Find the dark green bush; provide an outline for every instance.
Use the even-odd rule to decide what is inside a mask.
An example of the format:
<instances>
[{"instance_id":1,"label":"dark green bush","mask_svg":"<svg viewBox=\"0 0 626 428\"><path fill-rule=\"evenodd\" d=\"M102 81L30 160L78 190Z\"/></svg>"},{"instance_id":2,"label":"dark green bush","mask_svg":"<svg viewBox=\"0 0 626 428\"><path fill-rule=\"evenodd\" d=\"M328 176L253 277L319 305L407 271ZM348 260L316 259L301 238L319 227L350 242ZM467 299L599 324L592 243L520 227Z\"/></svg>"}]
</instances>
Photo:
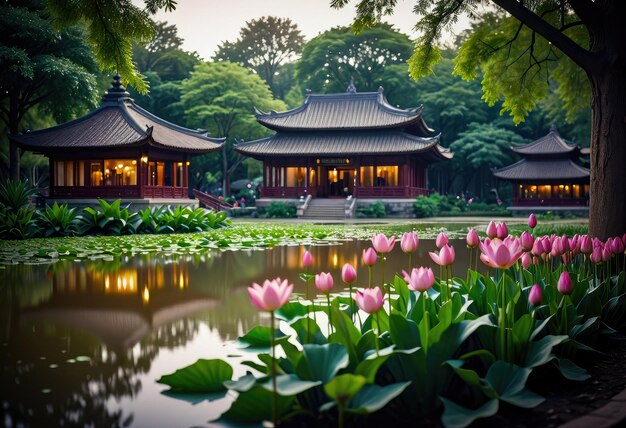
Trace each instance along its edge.
<instances>
[{"instance_id":1,"label":"dark green bush","mask_svg":"<svg viewBox=\"0 0 626 428\"><path fill-rule=\"evenodd\" d=\"M45 209L37 213L36 222L40 234L46 237L55 236L61 236L74 235L78 233L78 218L74 208L69 208L68 204L59 205L56 201L52 206L46 205Z\"/></svg>"},{"instance_id":2,"label":"dark green bush","mask_svg":"<svg viewBox=\"0 0 626 428\"><path fill-rule=\"evenodd\" d=\"M386 217L387 213L386 212L385 205L380 201L376 201L375 203L365 206L358 206L356 213L357 218L381 218Z\"/></svg>"},{"instance_id":3,"label":"dark green bush","mask_svg":"<svg viewBox=\"0 0 626 428\"><path fill-rule=\"evenodd\" d=\"M438 216L473 215L499 215L501 216L510 215L509 211L505 207L494 204L490 204L483 202L476 202L470 203L453 195L441 195L437 193L433 193L428 196L419 196L414 204L414 209L417 217L420 218Z\"/></svg>"},{"instance_id":4,"label":"dark green bush","mask_svg":"<svg viewBox=\"0 0 626 428\"><path fill-rule=\"evenodd\" d=\"M438 199L421 195L416 200L414 204L414 210L417 218L434 217L439 213L439 203Z\"/></svg>"},{"instance_id":5,"label":"dark green bush","mask_svg":"<svg viewBox=\"0 0 626 428\"><path fill-rule=\"evenodd\" d=\"M295 205L277 201L273 201L269 206L263 209L258 209L259 217L266 218L295 218L297 213Z\"/></svg>"},{"instance_id":6,"label":"dark green bush","mask_svg":"<svg viewBox=\"0 0 626 428\"><path fill-rule=\"evenodd\" d=\"M35 191L29 183L18 180L7 180L0 184L0 203L10 210L16 211L21 208L29 205L29 198L33 195Z\"/></svg>"},{"instance_id":7,"label":"dark green bush","mask_svg":"<svg viewBox=\"0 0 626 428\"><path fill-rule=\"evenodd\" d=\"M98 199L100 206L100 210L89 207L83 209L83 213L80 217L80 234L113 235L135 234L141 220L137 213L131 213L127 207L121 207L121 202L119 199L109 204L109 203L102 199Z\"/></svg>"},{"instance_id":8,"label":"dark green bush","mask_svg":"<svg viewBox=\"0 0 626 428\"><path fill-rule=\"evenodd\" d=\"M147 208L137 213L141 220L136 233L175 233L198 232L227 227L230 223L225 212L219 212L209 211L199 208L192 210L186 207L184 208L179 206L174 209L170 207L165 206L158 208Z\"/></svg>"},{"instance_id":9,"label":"dark green bush","mask_svg":"<svg viewBox=\"0 0 626 428\"><path fill-rule=\"evenodd\" d=\"M37 230L33 216L35 212L34 208L27 207L23 208L19 208L15 210L9 209L2 204L0 204L0 239L7 239L11 240L16 239L26 239L32 237L36 234Z\"/></svg>"}]
</instances>

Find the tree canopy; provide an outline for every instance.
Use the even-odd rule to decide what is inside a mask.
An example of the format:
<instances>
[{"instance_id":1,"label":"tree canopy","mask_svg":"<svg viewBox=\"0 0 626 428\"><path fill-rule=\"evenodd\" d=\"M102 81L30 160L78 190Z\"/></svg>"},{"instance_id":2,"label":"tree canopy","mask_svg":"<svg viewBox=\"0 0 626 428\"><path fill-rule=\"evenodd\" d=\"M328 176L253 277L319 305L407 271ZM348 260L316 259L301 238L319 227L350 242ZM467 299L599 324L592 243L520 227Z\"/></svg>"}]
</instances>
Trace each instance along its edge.
<instances>
[{"instance_id":1,"label":"tree canopy","mask_svg":"<svg viewBox=\"0 0 626 428\"><path fill-rule=\"evenodd\" d=\"M239 64L254 71L265 81L276 96L285 96L279 90L281 69L283 65L294 60L300 54L305 39L296 25L290 19L267 16L249 21L240 31L239 38L234 42L225 41L219 46L214 58L218 61L228 61Z\"/></svg>"},{"instance_id":2,"label":"tree canopy","mask_svg":"<svg viewBox=\"0 0 626 428\"><path fill-rule=\"evenodd\" d=\"M572 120L586 101L592 108L591 145L590 234L604 238L626 233L626 199L620 195L626 194L626 182L623 178L623 166L626 161L626 82L623 77L626 73L626 28L624 21L626 2L619 0L541 0L531 1L509 0L415 0L414 10L418 17L416 29L422 34L409 61L409 70L415 79L432 73L432 67L442 59L438 45L445 29L450 29L462 14L471 17L475 24L466 34L455 60L455 73L467 79L477 78L479 69L483 75L482 86L485 99L490 105L502 100L502 110L510 113L517 124L549 93L552 85ZM384 16L392 13L397 0L359 0L356 7L357 15L353 28L357 31L374 26ZM338 8L348 5L349 0L331 0L331 5ZM497 6L480 9L484 5Z\"/></svg>"},{"instance_id":3,"label":"tree canopy","mask_svg":"<svg viewBox=\"0 0 626 428\"><path fill-rule=\"evenodd\" d=\"M184 111L188 127L207 129L211 135L227 138L227 143L222 154L222 166L223 192L228 196L230 187L230 175L238 164L238 156L232 150L234 139L249 140L265 136L270 132L257 122L253 113L255 108L265 111L287 109L282 101L273 99L271 92L265 82L258 76L249 70L238 65L226 61L215 63L202 63L196 66L189 77L182 82L182 92L180 104ZM215 170L220 169L213 164Z\"/></svg>"},{"instance_id":4,"label":"tree canopy","mask_svg":"<svg viewBox=\"0 0 626 428\"><path fill-rule=\"evenodd\" d=\"M36 108L39 115L50 115L57 121L65 121L88 108L95 106L97 99L97 70L90 48L84 41L84 31L80 28L72 27L58 33L53 29L51 21L42 8L34 1L29 7L0 7L0 67L3 71L0 77L0 119L6 126L8 131L13 134L23 131L22 122L31 109ZM11 176L17 180L19 174L19 157L17 147L11 143L10 152L10 162Z\"/></svg>"}]
</instances>

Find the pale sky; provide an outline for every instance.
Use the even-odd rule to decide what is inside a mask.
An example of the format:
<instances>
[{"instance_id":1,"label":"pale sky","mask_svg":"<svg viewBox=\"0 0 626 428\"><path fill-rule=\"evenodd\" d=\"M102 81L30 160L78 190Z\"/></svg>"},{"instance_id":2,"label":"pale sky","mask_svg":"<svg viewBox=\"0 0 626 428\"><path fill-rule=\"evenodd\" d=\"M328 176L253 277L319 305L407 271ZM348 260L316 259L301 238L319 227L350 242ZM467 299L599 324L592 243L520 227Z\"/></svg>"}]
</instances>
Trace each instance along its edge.
<instances>
[{"instance_id":1,"label":"pale sky","mask_svg":"<svg viewBox=\"0 0 626 428\"><path fill-rule=\"evenodd\" d=\"M353 21L355 0L341 10L331 9L329 0L178 0L177 9L173 12L159 12L154 19L177 25L179 35L184 39L183 49L197 52L205 60L211 59L220 42L225 40L234 41L238 38L239 32L246 22L252 19L270 15L290 19L297 24L307 41L326 30L339 25L348 25ZM412 10L415 0L398 0L394 15L384 19L397 29L413 38L417 36L413 28L418 19ZM462 20L454 27L460 31L467 26L467 20Z\"/></svg>"}]
</instances>

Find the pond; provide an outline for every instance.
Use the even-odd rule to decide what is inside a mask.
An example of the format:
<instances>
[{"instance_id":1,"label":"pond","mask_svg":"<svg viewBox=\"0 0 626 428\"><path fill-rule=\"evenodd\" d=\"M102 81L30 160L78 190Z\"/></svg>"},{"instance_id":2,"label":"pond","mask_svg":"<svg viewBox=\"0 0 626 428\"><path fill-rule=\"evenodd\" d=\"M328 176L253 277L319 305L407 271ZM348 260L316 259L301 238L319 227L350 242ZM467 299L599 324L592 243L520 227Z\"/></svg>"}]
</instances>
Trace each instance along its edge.
<instances>
[{"instance_id":1,"label":"pond","mask_svg":"<svg viewBox=\"0 0 626 428\"><path fill-rule=\"evenodd\" d=\"M304 246L281 246L261 251L210 251L203 254L123 256L112 261L62 261L49 265L11 265L0 269L0 397L5 426L129 426L144 427L205 426L230 407L230 398L198 402L172 398L163 393L168 388L156 382L158 378L203 358L225 358L235 367L235 378L245 373L245 367L236 363L251 357L233 341L256 325L270 323L249 301L247 287L252 283L279 276L294 282L296 293L305 293L305 284L298 279ZM312 272L329 271L333 274L337 291L341 288L340 272L344 263L359 265L357 286L367 285L368 271L359 258L370 242L351 240L337 244L311 247L315 263ZM408 265L407 257L397 245L386 263L387 280ZM469 256L464 240L452 240L457 252L454 274L463 276L469 263ZM422 240L418 252L413 255L413 266L434 266L427 253L435 248L434 240ZM374 268L375 283L380 283L381 271L378 263Z\"/></svg>"}]
</instances>

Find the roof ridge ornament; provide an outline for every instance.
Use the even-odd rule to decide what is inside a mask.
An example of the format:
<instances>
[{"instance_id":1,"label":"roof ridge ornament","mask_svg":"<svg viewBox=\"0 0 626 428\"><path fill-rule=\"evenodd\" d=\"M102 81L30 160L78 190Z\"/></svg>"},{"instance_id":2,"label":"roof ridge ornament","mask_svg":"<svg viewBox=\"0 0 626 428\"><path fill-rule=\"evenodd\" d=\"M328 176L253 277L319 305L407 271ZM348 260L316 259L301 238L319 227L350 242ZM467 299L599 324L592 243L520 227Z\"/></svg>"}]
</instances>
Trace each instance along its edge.
<instances>
[{"instance_id":1,"label":"roof ridge ornament","mask_svg":"<svg viewBox=\"0 0 626 428\"><path fill-rule=\"evenodd\" d=\"M354 78L352 74L350 77L350 80L347 87L346 92L352 94L358 92L354 83Z\"/></svg>"},{"instance_id":2,"label":"roof ridge ornament","mask_svg":"<svg viewBox=\"0 0 626 428\"><path fill-rule=\"evenodd\" d=\"M130 94L126 90L121 81L121 77L118 72L112 76L113 80L111 83L111 88L107 91L103 97L103 102L115 102L119 99L130 99Z\"/></svg>"},{"instance_id":3,"label":"roof ridge ornament","mask_svg":"<svg viewBox=\"0 0 626 428\"><path fill-rule=\"evenodd\" d=\"M554 124L551 124L549 132L552 133L554 133L559 134L556 124L552 123Z\"/></svg>"}]
</instances>

